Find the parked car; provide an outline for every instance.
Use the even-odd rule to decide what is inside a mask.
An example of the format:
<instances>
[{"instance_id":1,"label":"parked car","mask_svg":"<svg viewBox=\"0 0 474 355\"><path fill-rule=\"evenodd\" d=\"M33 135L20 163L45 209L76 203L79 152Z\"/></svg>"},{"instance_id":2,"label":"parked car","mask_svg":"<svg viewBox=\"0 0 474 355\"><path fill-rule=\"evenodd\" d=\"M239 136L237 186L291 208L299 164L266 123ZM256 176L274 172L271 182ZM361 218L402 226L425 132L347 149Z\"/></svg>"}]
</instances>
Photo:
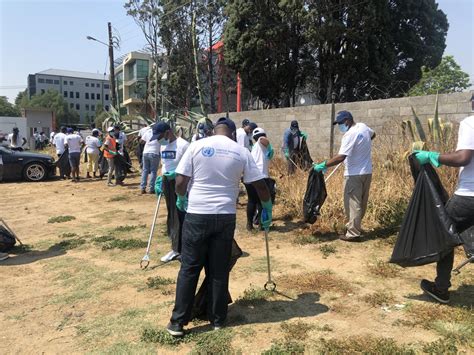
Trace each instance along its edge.
<instances>
[{"instance_id":1,"label":"parked car","mask_svg":"<svg viewBox=\"0 0 474 355\"><path fill-rule=\"evenodd\" d=\"M53 157L46 154L32 153L24 151L14 151L0 145L0 151L1 159L3 162L3 181L12 181L25 179L25 180L34 182L38 181L42 181L56 174L56 165Z\"/></svg>"}]
</instances>

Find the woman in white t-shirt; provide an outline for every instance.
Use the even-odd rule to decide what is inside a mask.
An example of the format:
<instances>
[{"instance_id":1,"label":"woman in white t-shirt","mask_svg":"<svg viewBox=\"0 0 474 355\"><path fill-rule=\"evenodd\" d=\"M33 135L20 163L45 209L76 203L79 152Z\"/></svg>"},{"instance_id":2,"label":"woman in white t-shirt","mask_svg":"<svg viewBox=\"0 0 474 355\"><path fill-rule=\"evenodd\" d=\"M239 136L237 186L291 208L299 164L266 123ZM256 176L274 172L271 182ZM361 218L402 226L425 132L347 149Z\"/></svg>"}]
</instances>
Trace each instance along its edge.
<instances>
[{"instance_id":1,"label":"woman in white t-shirt","mask_svg":"<svg viewBox=\"0 0 474 355\"><path fill-rule=\"evenodd\" d=\"M252 148L251 154L259 170L264 175L264 180L272 196L272 201L274 201L274 191L275 181L269 178L269 162L272 158L274 153L272 146L263 128L255 128L252 133L252 136L255 142ZM253 228L254 221L257 224L260 219L261 207L259 198L256 189L250 184L245 184L248 196L247 211L247 230L251 231Z\"/></svg>"},{"instance_id":2,"label":"woman in white t-shirt","mask_svg":"<svg viewBox=\"0 0 474 355\"><path fill-rule=\"evenodd\" d=\"M96 173L98 170L99 150L102 145L99 139L99 129L92 129L92 136L87 136L85 141L87 158L88 158L87 173L86 177L91 179L90 173L93 172L93 178L97 177Z\"/></svg>"}]
</instances>

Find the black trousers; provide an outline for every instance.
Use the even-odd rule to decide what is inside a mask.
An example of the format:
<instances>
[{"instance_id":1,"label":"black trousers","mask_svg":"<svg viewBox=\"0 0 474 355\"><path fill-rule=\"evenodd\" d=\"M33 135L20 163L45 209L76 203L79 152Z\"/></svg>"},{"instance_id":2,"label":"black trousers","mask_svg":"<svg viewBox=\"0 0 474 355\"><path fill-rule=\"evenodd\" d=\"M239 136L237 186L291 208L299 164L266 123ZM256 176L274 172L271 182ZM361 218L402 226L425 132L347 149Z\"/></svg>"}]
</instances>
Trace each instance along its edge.
<instances>
[{"instance_id":1,"label":"black trousers","mask_svg":"<svg viewBox=\"0 0 474 355\"><path fill-rule=\"evenodd\" d=\"M450 216L454 223L458 232L461 233L474 225L474 197L453 195L446 205L446 209L449 216ZM454 249L453 249L437 263L437 276L435 280L436 288L442 291L448 290L451 285L450 278L451 280L451 272L453 268L454 254Z\"/></svg>"},{"instance_id":2,"label":"black trousers","mask_svg":"<svg viewBox=\"0 0 474 355\"><path fill-rule=\"evenodd\" d=\"M172 250L179 253L181 252L182 236L182 227L184 220L185 216L185 212L179 211L176 207L176 200L177 198L175 190L175 180L170 180L163 176L163 193L165 197L167 209L167 234L171 241L172 246Z\"/></svg>"},{"instance_id":3,"label":"black trousers","mask_svg":"<svg viewBox=\"0 0 474 355\"><path fill-rule=\"evenodd\" d=\"M256 213L258 210L257 216L257 220L260 221L261 210L262 210L261 206L261 202L256 190L252 184L245 184L246 189L248 197L247 210L246 209L247 215L247 223L251 225L253 222ZM271 195L272 203L274 203L275 199L275 180L269 178L265 178L264 180L269 190Z\"/></svg>"},{"instance_id":4,"label":"black trousers","mask_svg":"<svg viewBox=\"0 0 474 355\"><path fill-rule=\"evenodd\" d=\"M214 326L222 326L226 321L228 306L228 291L229 273L231 264L232 246L236 221L236 214L195 214L187 213L184 221L181 256L181 266L177 280L175 304L171 318L172 324L186 325L189 321L193 307L196 288L200 273L206 262L208 267L208 319Z\"/></svg>"},{"instance_id":5,"label":"black trousers","mask_svg":"<svg viewBox=\"0 0 474 355\"><path fill-rule=\"evenodd\" d=\"M58 154L58 158L57 165L59 169L59 175L62 179L66 176L70 176L71 172L71 168L69 163L68 154L69 156L68 151L63 152L63 154Z\"/></svg>"}]
</instances>

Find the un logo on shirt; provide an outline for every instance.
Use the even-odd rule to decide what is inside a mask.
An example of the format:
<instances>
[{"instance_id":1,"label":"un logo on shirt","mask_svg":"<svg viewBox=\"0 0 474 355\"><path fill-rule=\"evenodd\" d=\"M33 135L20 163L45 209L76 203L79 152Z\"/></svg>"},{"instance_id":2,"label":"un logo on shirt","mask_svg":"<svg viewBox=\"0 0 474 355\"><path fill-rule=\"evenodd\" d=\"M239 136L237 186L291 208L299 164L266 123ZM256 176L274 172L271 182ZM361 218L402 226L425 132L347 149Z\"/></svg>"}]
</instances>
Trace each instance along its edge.
<instances>
[{"instance_id":1,"label":"un logo on shirt","mask_svg":"<svg viewBox=\"0 0 474 355\"><path fill-rule=\"evenodd\" d=\"M204 147L202 150L202 155L205 157L212 157L215 153L215 149L211 147Z\"/></svg>"}]
</instances>

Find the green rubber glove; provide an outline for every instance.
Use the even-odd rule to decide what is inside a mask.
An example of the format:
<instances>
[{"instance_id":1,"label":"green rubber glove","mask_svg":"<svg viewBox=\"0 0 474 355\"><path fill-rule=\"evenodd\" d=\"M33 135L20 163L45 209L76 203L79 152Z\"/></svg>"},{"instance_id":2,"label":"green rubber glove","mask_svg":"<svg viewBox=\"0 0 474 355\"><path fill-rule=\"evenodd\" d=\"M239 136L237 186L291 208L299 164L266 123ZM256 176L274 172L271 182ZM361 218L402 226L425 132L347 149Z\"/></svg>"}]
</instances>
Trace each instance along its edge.
<instances>
[{"instance_id":1,"label":"green rubber glove","mask_svg":"<svg viewBox=\"0 0 474 355\"><path fill-rule=\"evenodd\" d=\"M161 175L157 177L155 181L155 185L154 190L156 195L159 196L163 193L162 188L162 183L163 179Z\"/></svg>"},{"instance_id":2,"label":"green rubber glove","mask_svg":"<svg viewBox=\"0 0 474 355\"><path fill-rule=\"evenodd\" d=\"M270 228L272 221L272 205L271 198L270 200L261 202L262 208L261 221L261 225L263 229L268 230Z\"/></svg>"},{"instance_id":3,"label":"green rubber glove","mask_svg":"<svg viewBox=\"0 0 474 355\"><path fill-rule=\"evenodd\" d=\"M163 174L168 180L174 180L176 177L176 172L173 170L174 171L170 171Z\"/></svg>"},{"instance_id":4,"label":"green rubber glove","mask_svg":"<svg viewBox=\"0 0 474 355\"><path fill-rule=\"evenodd\" d=\"M306 132L301 131L300 134L304 139L305 140L307 140L308 136Z\"/></svg>"},{"instance_id":5,"label":"green rubber glove","mask_svg":"<svg viewBox=\"0 0 474 355\"><path fill-rule=\"evenodd\" d=\"M182 212L186 212L187 210L188 204L188 200L187 196L182 196L178 194L177 195L176 206L178 210Z\"/></svg>"},{"instance_id":6,"label":"green rubber glove","mask_svg":"<svg viewBox=\"0 0 474 355\"><path fill-rule=\"evenodd\" d=\"M267 159L270 160L273 158L274 154L274 150L271 144L270 143L267 147Z\"/></svg>"},{"instance_id":7,"label":"green rubber glove","mask_svg":"<svg viewBox=\"0 0 474 355\"><path fill-rule=\"evenodd\" d=\"M422 165L430 163L435 167L439 167L441 164L439 160L440 153L432 151L415 150L414 153L415 153L415 157L419 162Z\"/></svg>"},{"instance_id":8,"label":"green rubber glove","mask_svg":"<svg viewBox=\"0 0 474 355\"><path fill-rule=\"evenodd\" d=\"M284 149L284 154L285 158L289 159L290 155L289 154L289 149L287 148Z\"/></svg>"},{"instance_id":9,"label":"green rubber glove","mask_svg":"<svg viewBox=\"0 0 474 355\"><path fill-rule=\"evenodd\" d=\"M325 173L327 170L326 161L325 161L318 164L313 164L313 168L316 172L320 172Z\"/></svg>"}]
</instances>

